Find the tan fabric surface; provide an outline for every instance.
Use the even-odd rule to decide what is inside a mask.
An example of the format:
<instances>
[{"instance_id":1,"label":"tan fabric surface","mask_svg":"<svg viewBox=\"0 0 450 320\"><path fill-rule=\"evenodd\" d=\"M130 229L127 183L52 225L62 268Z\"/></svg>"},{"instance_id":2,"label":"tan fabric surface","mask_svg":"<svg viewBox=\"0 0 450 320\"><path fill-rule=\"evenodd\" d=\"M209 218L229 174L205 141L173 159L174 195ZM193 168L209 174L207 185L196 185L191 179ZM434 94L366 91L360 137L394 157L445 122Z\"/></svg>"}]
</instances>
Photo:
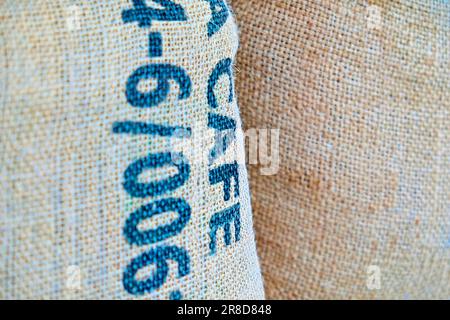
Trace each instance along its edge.
<instances>
[{"instance_id":1,"label":"tan fabric surface","mask_svg":"<svg viewBox=\"0 0 450 320\"><path fill-rule=\"evenodd\" d=\"M251 187L258 245L268 298L450 298L450 67L449 43L450 9L448 1L369 1L231 0L239 24L241 44L236 67L238 96L245 128L280 128L280 170L275 176L262 176L257 166L251 166ZM379 268L380 288L376 291L370 282L375 274L371 266Z\"/></svg>"},{"instance_id":2,"label":"tan fabric surface","mask_svg":"<svg viewBox=\"0 0 450 320\"><path fill-rule=\"evenodd\" d=\"M243 159L244 152L242 136L234 138L224 155L209 162L209 154L214 147L216 130L208 126L210 114L219 114L233 120L237 131L241 124L235 96L229 97L232 74L220 74L211 91L217 97L218 107L210 107L207 87L214 71L221 62L234 60L238 44L236 24L229 14L209 32L209 26L214 21L210 2L202 0L156 1L0 0L0 299L248 299L264 297L253 231L247 174ZM235 161L239 163L231 178L219 172L219 179L211 183L210 172ZM185 17L173 19L168 3L180 5ZM240 212L227 221L220 213L239 204ZM156 32L161 35L161 54L151 53L157 41L149 41ZM144 70L130 95L126 89L138 70ZM127 172L136 172L143 168L127 189ZM125 21L125 12L130 13L143 21ZM225 200L225 183L230 178L230 196ZM225 242L226 221L229 223L229 243ZM213 226L217 227L214 242L211 236ZM155 92L160 93L160 102L151 95ZM137 224L134 229L126 227L130 221ZM159 74L148 72L150 67L157 68ZM177 72L165 72L167 64ZM160 128L139 131L143 126ZM138 123L131 132L129 122ZM220 8L222 14L229 11L226 6ZM137 8L140 4L149 4L145 9ZM213 223L218 213L220 225ZM191 128L189 137L181 134ZM115 130L121 122L123 131Z\"/></svg>"}]
</instances>

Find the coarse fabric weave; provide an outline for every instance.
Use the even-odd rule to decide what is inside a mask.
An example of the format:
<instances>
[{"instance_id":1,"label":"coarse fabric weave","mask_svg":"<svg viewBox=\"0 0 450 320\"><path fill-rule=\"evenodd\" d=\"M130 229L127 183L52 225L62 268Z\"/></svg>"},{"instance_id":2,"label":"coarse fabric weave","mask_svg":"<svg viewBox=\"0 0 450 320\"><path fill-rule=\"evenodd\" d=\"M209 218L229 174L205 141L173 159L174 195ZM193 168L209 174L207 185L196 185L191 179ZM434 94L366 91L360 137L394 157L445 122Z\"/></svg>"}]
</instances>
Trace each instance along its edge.
<instances>
[{"instance_id":1,"label":"coarse fabric weave","mask_svg":"<svg viewBox=\"0 0 450 320\"><path fill-rule=\"evenodd\" d=\"M1 116L0 133L0 299L260 299L264 297L261 275L256 254L242 135L238 132L241 124L233 86L233 62L238 44L237 29L228 7L223 0L86 1L76 0L1 0L0 5L1 44L0 107Z\"/></svg>"},{"instance_id":2,"label":"coarse fabric weave","mask_svg":"<svg viewBox=\"0 0 450 320\"><path fill-rule=\"evenodd\" d=\"M393 299L426 298L449 299L450 292L450 2L434 0L384 1L290 0L231 0L240 31L240 47L237 60L236 85L243 121L245 128L280 128L280 168L276 175L262 176L258 167L252 166L250 172L253 212L267 298L344 299Z\"/></svg>"}]
</instances>

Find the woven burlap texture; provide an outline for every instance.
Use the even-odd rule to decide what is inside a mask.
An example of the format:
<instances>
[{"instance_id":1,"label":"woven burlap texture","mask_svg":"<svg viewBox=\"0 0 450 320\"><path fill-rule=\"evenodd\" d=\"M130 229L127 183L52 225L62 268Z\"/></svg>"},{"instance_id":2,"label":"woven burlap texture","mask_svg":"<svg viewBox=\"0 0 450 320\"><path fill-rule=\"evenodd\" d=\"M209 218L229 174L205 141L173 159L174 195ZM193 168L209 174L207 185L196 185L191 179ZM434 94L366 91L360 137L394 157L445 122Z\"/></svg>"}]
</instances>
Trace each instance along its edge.
<instances>
[{"instance_id":1,"label":"woven burlap texture","mask_svg":"<svg viewBox=\"0 0 450 320\"><path fill-rule=\"evenodd\" d=\"M256 254L247 177L245 165L239 167L239 195L234 191L235 183L231 185L231 199L224 201L224 183L211 184L207 171L243 155L243 141L241 137L228 147L227 154L212 165L208 162L208 151L214 146L214 130L208 127L208 114L212 109L208 102L208 82L216 66L225 59L234 59L238 44L236 25L230 14L218 24L211 24L213 10L225 10L223 1L217 1L218 8L203 0L153 1L1 0L0 5L1 44L0 201L0 298L40 299L44 298L121 299L137 298L166 299L237 299L263 298L262 281ZM168 193L146 198L132 197L124 188L124 171L136 160L151 154L172 151L176 148L183 150L190 165L189 179L181 186ZM136 245L128 242L124 235L125 223L132 213L145 205L166 198L182 198L191 208L190 220L177 235L154 244ZM189 97L179 95L183 88L170 78L168 98L158 105L148 108L133 107L127 100L125 89L129 76L141 66L154 63L169 64L182 68L190 78L192 87ZM136 295L124 289L124 272L132 260L159 245L175 246L185 249L190 257L189 270L173 260L167 262L168 276L154 290ZM240 237L236 240L233 224L230 244L225 247L223 230L218 231L215 252L210 249L210 222L212 215L240 202ZM116 134L112 128L119 121L138 121L159 125L192 128L192 138L172 137L161 129L159 134ZM182 6L186 17L183 21L168 21L176 15L162 15L152 21L126 21L125 11L142 5L163 9L172 3ZM219 105L214 111L234 119L239 129L240 121L236 99L229 101L229 80L224 74L213 89ZM139 178L143 181L159 181L177 173L176 167L167 167L148 170ZM148 219L140 225L141 230L151 230L178 219L177 213L173 212ZM164 273L165 265L159 262L140 271L136 276L141 281ZM148 50L150 32L159 32L162 39L162 52ZM137 90L153 90L156 81L150 81ZM143 19L151 13L143 10L130 19ZM153 43L158 43L158 35L152 34ZM185 256L174 256L182 262Z\"/></svg>"},{"instance_id":2,"label":"woven burlap texture","mask_svg":"<svg viewBox=\"0 0 450 320\"><path fill-rule=\"evenodd\" d=\"M381 1L231 0L240 31L240 46L236 68L237 90L244 128L280 128L280 170L274 176L262 176L258 167L251 166L250 177L257 242L268 298L344 299L373 298L448 298L450 294L450 74L450 4L446 1Z\"/></svg>"}]
</instances>

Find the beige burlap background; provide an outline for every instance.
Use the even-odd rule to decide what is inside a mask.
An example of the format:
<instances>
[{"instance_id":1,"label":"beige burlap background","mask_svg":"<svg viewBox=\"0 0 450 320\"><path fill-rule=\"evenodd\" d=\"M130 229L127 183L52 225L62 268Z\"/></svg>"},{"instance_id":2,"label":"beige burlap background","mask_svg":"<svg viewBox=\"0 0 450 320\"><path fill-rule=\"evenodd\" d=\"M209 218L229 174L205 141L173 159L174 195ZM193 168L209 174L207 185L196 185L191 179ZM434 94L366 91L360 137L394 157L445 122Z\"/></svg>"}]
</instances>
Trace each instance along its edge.
<instances>
[{"instance_id":1,"label":"beige burlap background","mask_svg":"<svg viewBox=\"0 0 450 320\"><path fill-rule=\"evenodd\" d=\"M213 89L219 105L214 109L208 102L208 83L220 62L234 59L238 44L236 26L230 14L213 24L212 11L218 9L221 17L227 8L213 8L209 1L199 0L160 1L0 0L0 295L0 299L128 299L132 298L155 299L247 299L264 297L254 238L246 168L241 164L230 180L230 198L225 200L226 176L219 171L219 180L212 183L210 171L235 161L243 164L243 141L241 135L229 145L225 155L211 163L208 158L215 143L215 130L208 126L208 116L213 113L233 119L238 130L241 126L236 99L229 99L229 77L222 73ZM127 167L150 155L183 152L182 163L191 165L188 179L175 188L168 189L169 182L164 184L163 192L152 196L133 196L124 187ZM127 100L126 85L134 72L145 65L169 64L178 68L176 73L166 73L169 93L164 101L150 107L134 107ZM135 228L142 232L152 230L158 239L146 237L151 243L131 242L124 229L133 212L167 198L182 199L191 207L189 221L175 225L182 214L178 212L162 212L147 218ZM125 289L125 274L135 260L160 248L175 247L179 251L141 269L133 278L137 281L153 281L153 286L136 292ZM187 17L181 21L165 21L164 17L174 18L174 13L156 18L147 10L138 10L136 17L151 19L124 22L124 11L134 8L133 4L145 3L151 8L165 9L167 3L179 4ZM240 203L240 233L236 238L235 220L229 220L231 226L229 246L225 246L226 217L222 217L217 232L215 252L211 248L211 232L215 214ZM140 183L161 181L177 174L176 159L160 168L149 168L138 176ZM112 132L116 123L130 121L163 127L138 134ZM151 92L165 83L165 78L149 79L136 86L139 92ZM190 95L180 94L182 87L175 77L184 73L191 81ZM156 41L149 41L150 32L159 32L162 40L161 54L150 53ZM169 127L191 128L191 138L170 133ZM150 184L145 190L157 191ZM180 253L184 249L190 260Z\"/></svg>"},{"instance_id":2,"label":"beige burlap background","mask_svg":"<svg viewBox=\"0 0 450 320\"><path fill-rule=\"evenodd\" d=\"M245 128L280 128L280 170L275 176L262 176L258 167L251 166L251 187L258 245L268 298L450 298L450 61L450 9L448 1L377 1L231 0L238 23L241 43L237 63L237 91Z\"/></svg>"}]
</instances>

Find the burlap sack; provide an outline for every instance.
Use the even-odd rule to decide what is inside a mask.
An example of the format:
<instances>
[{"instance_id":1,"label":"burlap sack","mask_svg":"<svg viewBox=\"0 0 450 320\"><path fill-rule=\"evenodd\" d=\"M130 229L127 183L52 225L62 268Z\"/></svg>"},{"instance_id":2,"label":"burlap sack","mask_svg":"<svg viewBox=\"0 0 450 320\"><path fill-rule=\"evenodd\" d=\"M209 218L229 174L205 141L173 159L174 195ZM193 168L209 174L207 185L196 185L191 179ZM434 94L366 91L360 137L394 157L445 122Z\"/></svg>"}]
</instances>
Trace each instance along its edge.
<instances>
[{"instance_id":1,"label":"burlap sack","mask_svg":"<svg viewBox=\"0 0 450 320\"><path fill-rule=\"evenodd\" d=\"M280 169L275 176L262 176L258 167L252 167L250 176L257 241L268 298L450 298L450 292L450 129L450 56L449 51L450 5L448 1L375 1L231 0L240 30L240 46L237 62L237 92L245 128L280 128Z\"/></svg>"},{"instance_id":2,"label":"burlap sack","mask_svg":"<svg viewBox=\"0 0 450 320\"><path fill-rule=\"evenodd\" d=\"M137 298L174 299L263 298L262 282L256 255L246 170L242 163L243 137L232 133L240 128L239 114L232 86L232 64L238 44L235 24L225 3L220 0L135 1L1 0L0 5L1 42L0 207L0 298L69 298L120 299Z\"/></svg>"}]
</instances>

